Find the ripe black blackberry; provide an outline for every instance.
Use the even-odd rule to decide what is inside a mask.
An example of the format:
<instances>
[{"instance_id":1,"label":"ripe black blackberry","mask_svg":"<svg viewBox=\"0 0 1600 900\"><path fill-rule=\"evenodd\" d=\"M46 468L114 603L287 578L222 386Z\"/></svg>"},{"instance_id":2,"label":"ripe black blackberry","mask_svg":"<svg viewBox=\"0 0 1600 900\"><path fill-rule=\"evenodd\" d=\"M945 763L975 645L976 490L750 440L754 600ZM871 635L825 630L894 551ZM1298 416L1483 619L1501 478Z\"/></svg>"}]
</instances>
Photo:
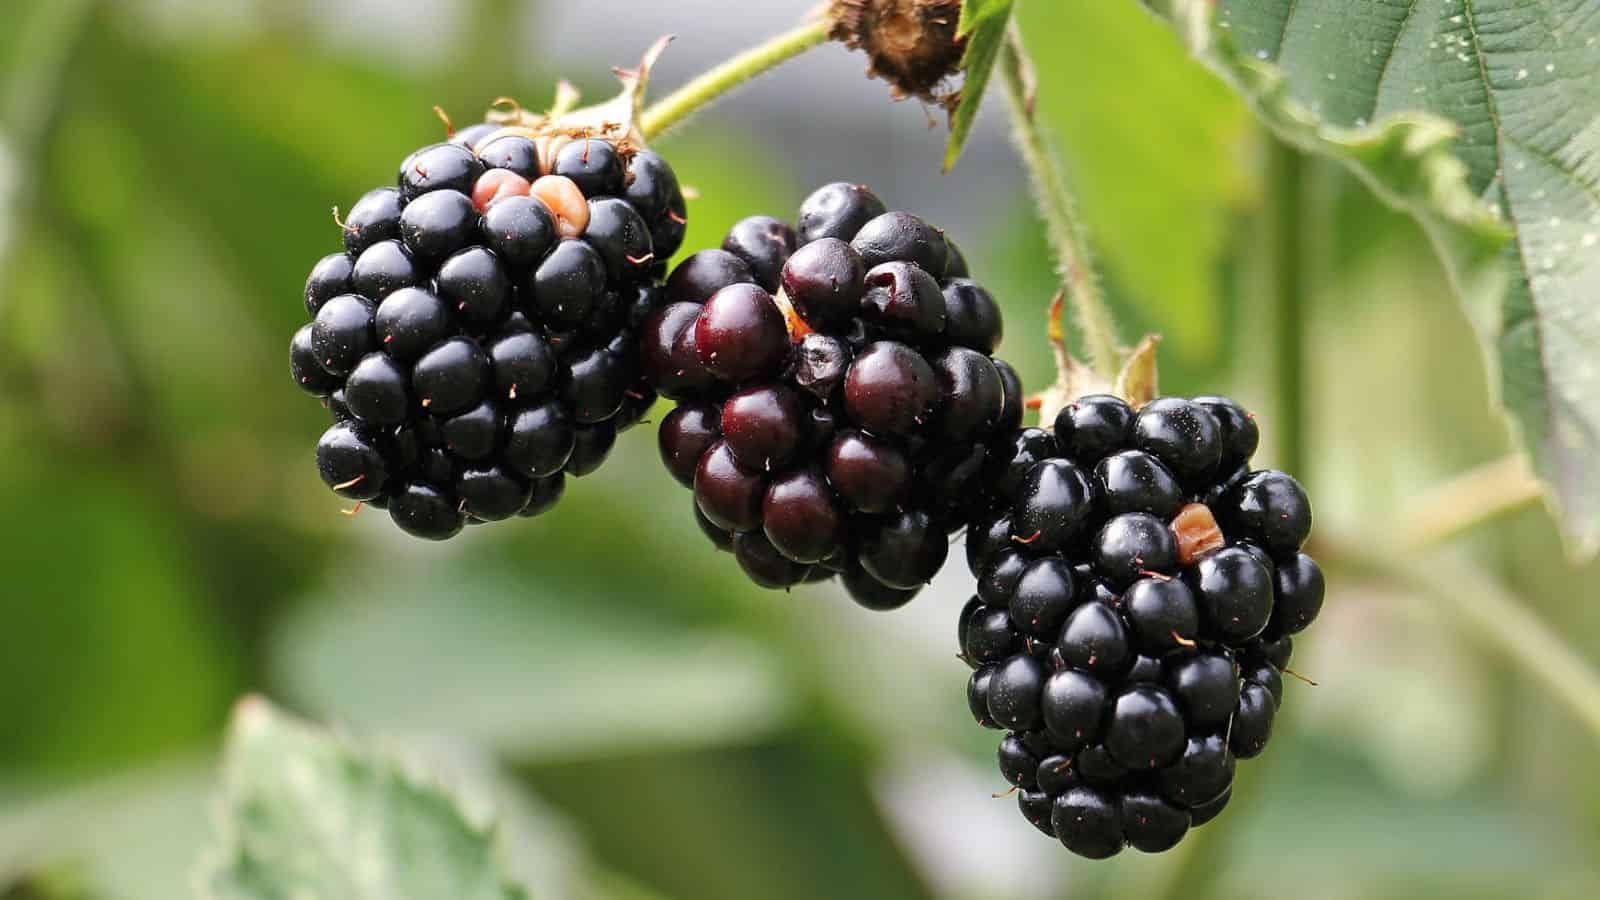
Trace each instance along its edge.
<instances>
[{"instance_id":1,"label":"ripe black blackberry","mask_svg":"<svg viewBox=\"0 0 1600 900\"><path fill-rule=\"evenodd\" d=\"M591 473L605 460L618 432L638 422L656 397L637 369L636 331L661 304L663 261L677 250L683 236L684 200L670 165L638 144L636 133L513 112L413 152L401 165L396 187L380 187L363 196L343 218L344 251L319 260L306 284L304 300L313 318L291 341L291 372L298 385L327 404L336 419L317 447L317 464L324 481L340 496L384 508L404 531L428 539L449 539L466 524L540 514L560 499L566 476Z\"/></svg>"},{"instance_id":2,"label":"ripe black blackberry","mask_svg":"<svg viewBox=\"0 0 1600 900\"><path fill-rule=\"evenodd\" d=\"M942 232L909 213L891 212L866 187L842 183L823 186L803 202L796 227L764 215L735 224L721 248L690 255L666 279L666 305L651 318L641 334L643 369L657 391L679 403L659 428L661 457L672 474L694 492L697 518L719 547L731 550L748 576L763 587L778 588L840 576L852 597L871 609L902 606L935 574L946 557L949 537L969 519L991 438L1020 424L1023 397L1014 371L991 356L1001 337L1001 315L993 298L968 276L965 260Z\"/></svg>"},{"instance_id":3,"label":"ripe black blackberry","mask_svg":"<svg viewBox=\"0 0 1600 900\"><path fill-rule=\"evenodd\" d=\"M1323 603L1322 571L1301 549L1312 525L1309 502L1296 480L1281 472L1248 468L1259 437L1254 419L1231 400L1158 398L1135 410L1118 397L1093 394L1070 404L1055 417L1052 430L1023 427L993 440L982 479L988 508L968 526L966 556L979 587L957 623L962 658L975 670L968 683L969 704L979 724L1009 732L998 750L1001 773L1018 789L1023 816L1079 855L1101 859L1129 846L1151 853L1167 849L1220 811L1229 796L1236 762L1260 754L1269 739L1294 635L1312 622Z\"/></svg>"}]
</instances>

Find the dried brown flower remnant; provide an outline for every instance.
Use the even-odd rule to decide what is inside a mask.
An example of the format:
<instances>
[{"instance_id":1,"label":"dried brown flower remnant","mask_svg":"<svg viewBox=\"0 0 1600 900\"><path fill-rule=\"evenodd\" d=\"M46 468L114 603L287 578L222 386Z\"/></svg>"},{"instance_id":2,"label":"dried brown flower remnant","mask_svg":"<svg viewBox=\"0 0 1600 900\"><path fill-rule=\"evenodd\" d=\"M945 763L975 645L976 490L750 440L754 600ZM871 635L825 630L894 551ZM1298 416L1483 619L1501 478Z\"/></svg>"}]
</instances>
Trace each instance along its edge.
<instances>
[{"instance_id":1,"label":"dried brown flower remnant","mask_svg":"<svg viewBox=\"0 0 1600 900\"><path fill-rule=\"evenodd\" d=\"M959 70L966 42L956 37L961 7L960 0L832 0L828 16L833 24L830 36L854 49L862 49L869 57L868 75L888 81L896 98L914 97L949 109L958 94L947 82Z\"/></svg>"},{"instance_id":2,"label":"dried brown flower remnant","mask_svg":"<svg viewBox=\"0 0 1600 900\"><path fill-rule=\"evenodd\" d=\"M1210 509L1203 504L1191 503L1179 510L1170 527L1176 539L1180 564L1186 566L1225 546L1225 539Z\"/></svg>"}]
</instances>

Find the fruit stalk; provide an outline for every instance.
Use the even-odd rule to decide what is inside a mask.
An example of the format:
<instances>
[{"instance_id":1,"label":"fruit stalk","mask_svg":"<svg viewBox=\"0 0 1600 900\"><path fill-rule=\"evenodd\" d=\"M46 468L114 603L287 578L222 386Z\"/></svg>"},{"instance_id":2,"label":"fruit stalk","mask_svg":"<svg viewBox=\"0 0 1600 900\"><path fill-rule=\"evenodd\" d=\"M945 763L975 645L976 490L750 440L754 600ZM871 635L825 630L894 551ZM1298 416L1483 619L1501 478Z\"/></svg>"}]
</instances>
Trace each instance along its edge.
<instances>
[{"instance_id":1,"label":"fruit stalk","mask_svg":"<svg viewBox=\"0 0 1600 900\"><path fill-rule=\"evenodd\" d=\"M1033 193L1057 262L1057 269L1073 309L1091 367L1108 384L1115 380L1121 367L1121 354L1114 319L1093 270L1088 244L1074 198L1034 116L1033 103L1026 73L1032 68L1018 31L1013 28L1003 49L999 67L1013 125L1012 137L1034 184Z\"/></svg>"},{"instance_id":2,"label":"fruit stalk","mask_svg":"<svg viewBox=\"0 0 1600 900\"><path fill-rule=\"evenodd\" d=\"M641 122L641 130L647 140L655 138L738 86L827 41L830 24L820 19L802 25L743 52L700 75L647 110Z\"/></svg>"}]
</instances>

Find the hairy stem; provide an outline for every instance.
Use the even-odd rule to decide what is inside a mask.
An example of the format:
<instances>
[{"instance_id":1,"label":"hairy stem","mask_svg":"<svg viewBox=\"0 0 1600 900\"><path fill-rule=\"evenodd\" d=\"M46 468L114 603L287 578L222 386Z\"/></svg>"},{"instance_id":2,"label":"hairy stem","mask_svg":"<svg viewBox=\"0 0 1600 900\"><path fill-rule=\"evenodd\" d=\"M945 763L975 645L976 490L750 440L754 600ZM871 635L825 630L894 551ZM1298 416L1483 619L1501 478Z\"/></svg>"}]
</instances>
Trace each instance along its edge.
<instances>
[{"instance_id":1,"label":"hairy stem","mask_svg":"<svg viewBox=\"0 0 1600 900\"><path fill-rule=\"evenodd\" d=\"M1113 317L1092 267L1088 243L1073 197L1056 157L1052 154L1034 116L1027 74L1032 68L1017 30L1012 28L998 64L1013 124L1012 137L1034 184L1034 196L1057 263L1057 269L1075 315L1089 361L1096 374L1107 383L1114 383L1120 368L1121 352Z\"/></svg>"},{"instance_id":2,"label":"hairy stem","mask_svg":"<svg viewBox=\"0 0 1600 900\"><path fill-rule=\"evenodd\" d=\"M825 42L828 38L830 23L824 19L802 25L741 53L697 77L645 111L640 127L646 139L653 139L735 88L792 58Z\"/></svg>"}]
</instances>

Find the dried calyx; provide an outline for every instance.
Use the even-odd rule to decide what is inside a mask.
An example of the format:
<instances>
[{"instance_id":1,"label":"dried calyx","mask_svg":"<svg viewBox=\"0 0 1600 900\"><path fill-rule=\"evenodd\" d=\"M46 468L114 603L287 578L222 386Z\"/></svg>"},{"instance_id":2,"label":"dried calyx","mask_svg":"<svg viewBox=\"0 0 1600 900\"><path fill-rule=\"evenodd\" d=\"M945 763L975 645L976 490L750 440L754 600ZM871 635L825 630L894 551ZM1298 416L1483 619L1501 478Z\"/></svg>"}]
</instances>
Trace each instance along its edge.
<instances>
[{"instance_id":1,"label":"dried calyx","mask_svg":"<svg viewBox=\"0 0 1600 900\"><path fill-rule=\"evenodd\" d=\"M574 140L592 138L610 141L626 158L646 147L646 142L639 125L649 78L652 68L672 38L665 35L648 49L635 69L613 69L623 88L615 97L594 106L575 108L579 98L577 90L566 81L559 82L554 103L547 112L536 113L524 108L512 98L497 98L484 120L501 128L478 140L476 146L488 146L494 139L506 135L516 135L532 139L539 150L540 171L549 172L551 161L561 147Z\"/></svg>"},{"instance_id":2,"label":"dried calyx","mask_svg":"<svg viewBox=\"0 0 1600 900\"><path fill-rule=\"evenodd\" d=\"M947 108L952 108L959 94L948 82L959 71L966 43L956 35L962 6L959 0L832 0L828 14L832 26L830 37L866 53L870 60L868 75L888 81L896 98L913 97Z\"/></svg>"},{"instance_id":3,"label":"dried calyx","mask_svg":"<svg viewBox=\"0 0 1600 900\"><path fill-rule=\"evenodd\" d=\"M1029 398L1028 407L1039 411L1041 423L1052 423L1061 409L1078 398L1093 394L1109 394L1120 397L1136 410L1159 396L1157 358L1160 335L1146 334L1133 349L1119 352L1122 367L1111 380L1074 356L1067 347L1063 323L1065 288L1052 301L1048 314L1047 336L1055 358L1057 378L1053 384Z\"/></svg>"}]
</instances>

